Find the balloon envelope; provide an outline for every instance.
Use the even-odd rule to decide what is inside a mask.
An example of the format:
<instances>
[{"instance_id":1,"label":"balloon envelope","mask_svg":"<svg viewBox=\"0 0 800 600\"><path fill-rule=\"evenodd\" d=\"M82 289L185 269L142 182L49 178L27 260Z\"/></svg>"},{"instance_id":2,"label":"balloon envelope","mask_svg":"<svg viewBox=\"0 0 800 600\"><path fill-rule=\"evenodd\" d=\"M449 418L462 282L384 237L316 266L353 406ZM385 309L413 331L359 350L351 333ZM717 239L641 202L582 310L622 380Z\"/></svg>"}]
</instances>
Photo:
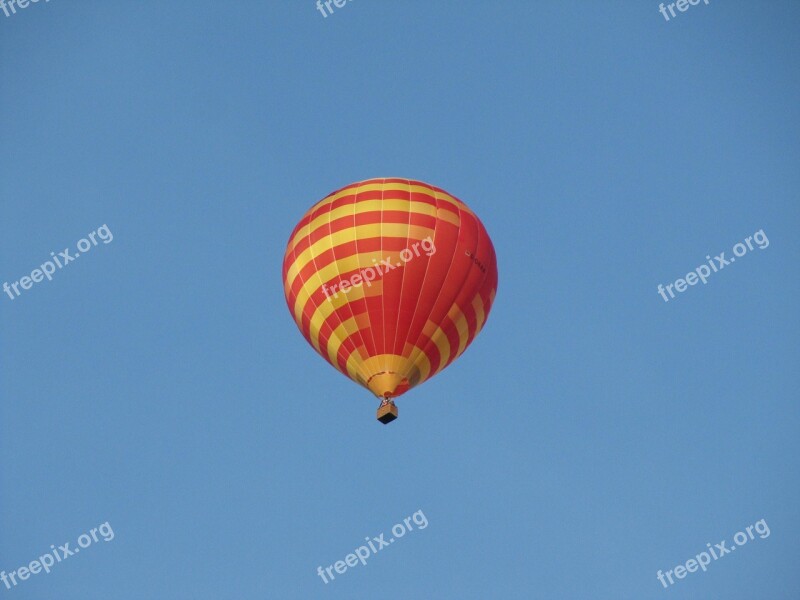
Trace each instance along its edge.
<instances>
[{"instance_id":1,"label":"balloon envelope","mask_svg":"<svg viewBox=\"0 0 800 600\"><path fill-rule=\"evenodd\" d=\"M467 348L486 322L496 293L497 269L494 247L480 220L464 203L443 190L420 181L392 178L359 181L332 193L310 208L291 233L284 258L283 277L287 305L301 332L318 353L334 367L382 399L393 398L422 383L449 365Z\"/></svg>"}]
</instances>

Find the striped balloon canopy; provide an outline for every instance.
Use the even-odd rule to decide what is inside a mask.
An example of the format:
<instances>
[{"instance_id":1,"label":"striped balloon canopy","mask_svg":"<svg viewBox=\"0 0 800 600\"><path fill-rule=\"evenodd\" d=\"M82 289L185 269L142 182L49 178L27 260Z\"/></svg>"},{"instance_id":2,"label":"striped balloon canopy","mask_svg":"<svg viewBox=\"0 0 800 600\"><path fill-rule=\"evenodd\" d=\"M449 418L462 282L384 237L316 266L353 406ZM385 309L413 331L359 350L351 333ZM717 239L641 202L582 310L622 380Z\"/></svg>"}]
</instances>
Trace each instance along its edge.
<instances>
[{"instance_id":1,"label":"striped balloon canopy","mask_svg":"<svg viewBox=\"0 0 800 600\"><path fill-rule=\"evenodd\" d=\"M333 192L311 207L294 229L288 243L282 267L287 305L300 331L319 354L334 367L387 402L437 374L462 354L485 324L495 296L498 278L495 253L491 240L479 219L463 202L441 189L420 181L394 178L359 181Z\"/></svg>"}]
</instances>

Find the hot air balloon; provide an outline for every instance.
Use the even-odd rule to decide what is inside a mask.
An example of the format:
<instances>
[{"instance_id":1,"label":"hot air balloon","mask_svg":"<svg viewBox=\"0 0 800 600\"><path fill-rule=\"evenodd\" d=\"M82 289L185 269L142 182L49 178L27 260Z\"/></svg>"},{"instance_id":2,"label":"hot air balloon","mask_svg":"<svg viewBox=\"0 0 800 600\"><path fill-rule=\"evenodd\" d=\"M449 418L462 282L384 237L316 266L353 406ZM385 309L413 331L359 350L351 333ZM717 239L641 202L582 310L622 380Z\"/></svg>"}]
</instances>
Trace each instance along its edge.
<instances>
[{"instance_id":1,"label":"hot air balloon","mask_svg":"<svg viewBox=\"0 0 800 600\"><path fill-rule=\"evenodd\" d=\"M380 178L357 182L333 192L311 207L296 225L287 245L282 270L286 301L291 314L308 343L335 368L379 397L378 420L385 424L395 419L398 413L394 399L439 373L465 351L487 320L495 296L498 279L496 257L492 243L481 221L463 202L439 188L420 181L396 178Z\"/></svg>"}]
</instances>

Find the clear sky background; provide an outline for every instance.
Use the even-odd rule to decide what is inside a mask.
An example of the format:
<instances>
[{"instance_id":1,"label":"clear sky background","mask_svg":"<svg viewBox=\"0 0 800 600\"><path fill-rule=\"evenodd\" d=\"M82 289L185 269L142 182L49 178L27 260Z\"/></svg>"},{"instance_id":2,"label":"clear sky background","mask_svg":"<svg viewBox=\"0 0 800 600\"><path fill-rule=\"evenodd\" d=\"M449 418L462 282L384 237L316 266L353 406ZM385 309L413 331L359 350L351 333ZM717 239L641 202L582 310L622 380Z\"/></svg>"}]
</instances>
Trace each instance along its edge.
<instances>
[{"instance_id":1,"label":"clear sky background","mask_svg":"<svg viewBox=\"0 0 800 600\"><path fill-rule=\"evenodd\" d=\"M0 281L14 282L105 223L115 236L15 299L0 295L2 379L0 410L0 570L11 571L108 520L116 535L0 594L18 600L87 599L636 599L661 598L796 599L800 585L799 263L800 259L800 3L710 0L665 22L655 2L353 0L324 19L311 0L264 2L50 0L0 16ZM309 207L335 188L382 175L422 179L463 199L482 219L497 249L500 277L496 302L485 329L457 363L399 400L400 418L387 427L375 422L376 399L326 364L304 341L284 305L281 259L291 229ZM420 509L430 522L326 585L316 573ZM770 241L666 304L656 291L762 228ZM763 518L771 531L665 590L655 577Z\"/></svg>"}]
</instances>

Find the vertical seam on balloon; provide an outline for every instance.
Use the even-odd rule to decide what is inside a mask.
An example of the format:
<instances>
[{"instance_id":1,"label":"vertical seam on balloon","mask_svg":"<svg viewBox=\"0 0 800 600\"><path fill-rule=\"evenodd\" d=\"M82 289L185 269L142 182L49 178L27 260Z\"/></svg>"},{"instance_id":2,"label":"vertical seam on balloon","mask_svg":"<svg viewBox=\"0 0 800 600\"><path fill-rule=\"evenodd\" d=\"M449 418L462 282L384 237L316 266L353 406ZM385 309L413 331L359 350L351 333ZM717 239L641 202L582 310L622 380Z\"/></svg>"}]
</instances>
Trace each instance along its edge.
<instances>
[{"instance_id":1,"label":"vertical seam on balloon","mask_svg":"<svg viewBox=\"0 0 800 600\"><path fill-rule=\"evenodd\" d=\"M468 298L468 302L465 303L465 307L461 309L466 318L466 311L469 310L469 306L480 292L485 282L489 272L488 268L484 271L482 271L483 276L480 280L480 284L476 287L476 291L472 298ZM467 329L467 339L463 349L457 352L450 362L454 361L463 354L477 335L479 328L476 319L476 329L470 337L469 329ZM476 219L476 226L477 232L476 241L473 253L474 254L480 246L481 237L483 228L479 221ZM469 323L467 319L467 325L469 328Z\"/></svg>"},{"instance_id":2,"label":"vertical seam on balloon","mask_svg":"<svg viewBox=\"0 0 800 600\"><path fill-rule=\"evenodd\" d=\"M384 301L386 288L385 287L385 281L382 274L381 287L381 324L382 328L381 335L383 345L379 355L382 356L386 354L386 339L385 316L385 305ZM383 244L384 242L383 232L384 220L384 202L386 182L386 178L381 178L381 205L380 228L380 247L381 245L380 255L379 255L382 261L384 258Z\"/></svg>"},{"instance_id":3,"label":"vertical seam on balloon","mask_svg":"<svg viewBox=\"0 0 800 600\"><path fill-rule=\"evenodd\" d=\"M418 343L422 336L428 321L429 321L432 313L438 302L444 283L443 281L441 286L439 287L439 291L432 304L429 312L422 324L422 327L412 349L412 353L409 359L410 362L409 369L414 365L417 357L421 354L425 353L423 349L418 347ZM445 282L452 266L456 249L458 246L458 235L457 235L447 272L445 276ZM439 209L439 203L438 192L433 186L429 186L433 194L436 206L437 216L437 225L439 221L438 211ZM462 223L461 216L459 207L459 219L458 234L460 234ZM426 278L427 280L428 268L430 265L430 260L426 268ZM424 289L425 280L423 280L423 285L422 289ZM434 248L436 246L434 238Z\"/></svg>"},{"instance_id":4,"label":"vertical seam on balloon","mask_svg":"<svg viewBox=\"0 0 800 600\"><path fill-rule=\"evenodd\" d=\"M463 352L459 352L459 347L453 348L450 346L450 354L447 361L440 363L437 369L429 375L429 379L443 370L455 361ZM474 222L477 233L474 244L468 249L473 257L479 244L480 237L481 225L476 216ZM472 267L469 267L465 274L465 277L458 289L463 289L463 285L469 278ZM448 309L448 315L453 306L455 306L459 294L456 294L452 305ZM463 223L463 215L460 206L458 206L460 223ZM465 310L460 306L456 306L462 315L465 316ZM464 347L464 351L469 344L469 333L467 329L467 342ZM455 327L456 321L451 319ZM459 346L460 344L460 333L459 335ZM486 275L484 272L484 279ZM448 337L448 344L450 343Z\"/></svg>"},{"instance_id":5,"label":"vertical seam on balloon","mask_svg":"<svg viewBox=\"0 0 800 600\"><path fill-rule=\"evenodd\" d=\"M456 255L455 253L458 247L463 228L464 218L464 214L470 214L462 210L459 204L455 204L459 215L459 227L455 245L453 250L453 254L451 257L451 261L444 279L445 282L449 278L452 271ZM430 373L427 379L429 379L434 375L442 371L445 367L453 362L455 354L459 351L457 346L454 350L451 345L448 337L448 345L450 349L448 359L445 365L445 361L440 361L440 363L436 370ZM441 297L441 290L445 287L444 284L438 289L440 290L438 295L432 306L431 313L436 306ZM458 287L459 291L461 289L464 283L469 277L469 268L465 274L464 278ZM445 319L450 310L455 304L458 297L458 293L456 293L453 299L453 303L449 306ZM434 332L427 345L435 344L435 340L436 332ZM477 229L480 231L480 225L476 216L474 220ZM420 349L418 354L414 358L414 362L420 353L421 354L425 353L425 349ZM473 254L477 243L470 247ZM444 331L441 327L441 323L437 323L438 327Z\"/></svg>"},{"instance_id":6,"label":"vertical seam on balloon","mask_svg":"<svg viewBox=\"0 0 800 600\"><path fill-rule=\"evenodd\" d=\"M356 193L352 204L353 208L353 227L355 232L357 227L356 220L356 216L358 212L358 195L362 182L360 182L356 189ZM358 246L359 240L358 235L354 235L356 250L356 255L359 268L359 273L363 273L361 262L361 253ZM358 331L362 346L367 354L367 359L370 358L368 349L362 333L360 325ZM368 305L366 288L364 288L364 299L365 313L369 322L369 305ZM369 374L363 366L363 361L359 360L366 382L369 378ZM370 321L370 335L372 338L372 347L376 349L374 337ZM362 281L362 286L364 285Z\"/></svg>"},{"instance_id":7,"label":"vertical seam on balloon","mask_svg":"<svg viewBox=\"0 0 800 600\"><path fill-rule=\"evenodd\" d=\"M468 330L468 337L463 349L452 354L446 365L440 365L436 372L431 374L431 377L445 368L463 354L478 334L479 328L477 328L470 338ZM482 223L474 216L477 232L476 241L471 254L474 256L479 248L482 234L484 229ZM476 286L476 295L469 299L469 303L473 301L475 296L479 296L480 292L485 284L490 272L488 268L481 274L483 275L478 286ZM461 311L465 315L468 308L466 307ZM487 233L487 239L491 245L491 241Z\"/></svg>"},{"instance_id":8,"label":"vertical seam on balloon","mask_svg":"<svg viewBox=\"0 0 800 600\"><path fill-rule=\"evenodd\" d=\"M333 254L333 259L332 263L336 270L339 286L341 286L342 277L338 267L338 259L334 247L334 240L331 232L332 212L332 208L333 202L331 202L327 212L327 229L326 236L329 241L331 253ZM334 308L331 314L338 323L337 327L330 324L331 332L326 347L326 351L330 354L328 347L336 330L343 325L344 321L339 315L338 309ZM350 310L350 315L353 316L345 295L345 301L344 305ZM309 234L309 247L311 243L310 234ZM327 296L325 301L332 301ZM315 271L317 268L315 261ZM337 352L337 360L338 358L338 350Z\"/></svg>"},{"instance_id":9,"label":"vertical seam on balloon","mask_svg":"<svg viewBox=\"0 0 800 600\"><path fill-rule=\"evenodd\" d=\"M320 326L320 330L317 336L317 345L321 354L324 352L323 357L330 362L329 351L328 353L327 343L323 350L321 340L322 330L326 323L324 320ZM320 270L315 259L317 258L311 255L313 267L313 272L319 282L320 287L325 284L320 274ZM311 247L311 235L312 233L311 226L317 209L312 209L311 218L306 226L307 231L306 238L308 242L308 247ZM333 313L335 320L341 324L341 320L334 309ZM338 361L332 361L335 367L339 370ZM336 328L327 323L333 333ZM311 323L309 323L309 331L311 327ZM310 301L313 297L313 294L309 299ZM305 305L302 310L305 312ZM328 343L331 341L329 337ZM318 307L314 306L315 310ZM324 301L327 301L327 297Z\"/></svg>"},{"instance_id":10,"label":"vertical seam on balloon","mask_svg":"<svg viewBox=\"0 0 800 600\"><path fill-rule=\"evenodd\" d=\"M375 335L374 328L372 323L369 296L367 292L368 286L364 288L364 293L365 313L372 342L371 346L373 350L372 354L368 353L367 359L377 356L379 351L375 339ZM361 185L359 185L357 191L353 211L354 227L355 225L357 212L358 195ZM358 236L356 236L356 246L358 257L359 268L361 268L361 263L360 258L361 252L358 251ZM368 380L371 375L365 368L365 375ZM364 348L368 350L365 343Z\"/></svg>"},{"instance_id":11,"label":"vertical seam on balloon","mask_svg":"<svg viewBox=\"0 0 800 600\"><path fill-rule=\"evenodd\" d=\"M426 325L430 317L430 311L423 321L420 329L420 333L414 341L410 351L408 367L409 371L404 376L409 377L419 355L423 353L417 346L424 333ZM440 221L438 215L438 197L435 189L425 184L433 195L436 214L436 224L434 227L434 247L436 247L436 227ZM424 290L428 277L431 261L429 256L420 291ZM419 307L420 294L417 299L417 303L415 307L415 315ZM435 299L431 306L431 312L436 304Z\"/></svg>"},{"instance_id":12,"label":"vertical seam on balloon","mask_svg":"<svg viewBox=\"0 0 800 600\"><path fill-rule=\"evenodd\" d=\"M334 316L334 321L338 321L338 325L335 327L330 323L326 324L332 329L324 350L321 346L321 341L318 336L317 345L320 346L320 352L327 361L331 363L329 355L328 348L334 332L339 325L342 325L342 321L335 309L330 313ZM312 254L312 263L314 266L314 274L318 280L321 287L324 284L317 265L316 258ZM306 226L308 231L306 238L310 248L311 242L311 227L316 209L311 212L311 218ZM346 368L343 372L338 365L338 361L336 357L332 363L335 368L350 378L350 375ZM320 327L320 335L327 320L327 318ZM330 234L330 225L328 229L328 234ZM323 301L330 301L327 297ZM314 306L315 310L319 305ZM338 264L337 266L337 274L338 272ZM365 374L362 371L362 376Z\"/></svg>"},{"instance_id":13,"label":"vertical seam on balloon","mask_svg":"<svg viewBox=\"0 0 800 600\"><path fill-rule=\"evenodd\" d=\"M331 241L331 250L333 254L333 263L335 267L339 283L339 291L336 293L342 293L345 300L344 306L346 306L358 330L357 320L345 292L341 291L342 273L339 271L338 260L335 250L334 251L333 238L331 233L332 227L331 228L332 218L332 211L328 211L328 236ZM365 383L366 383L368 377L363 368L361 361L356 361L356 365L360 371ZM332 314L335 315L338 321L341 326L343 323L342 319L340 318L336 309L335 308ZM353 199L352 204L355 206L357 199L357 194ZM335 326L332 330L332 334L337 329ZM346 335L342 342L347 339ZM357 352L357 347L355 349Z\"/></svg>"},{"instance_id":14,"label":"vertical seam on balloon","mask_svg":"<svg viewBox=\"0 0 800 600\"><path fill-rule=\"evenodd\" d=\"M398 299L397 309L398 313L395 325L395 334L390 348L393 356L392 360L396 367L394 370L399 371L402 366L402 361L396 357L402 355L402 348L400 351L401 355L397 355L394 351L396 345L401 317L401 312L403 305L403 294L405 286L406 270L404 265L400 293ZM409 204L408 205L408 216L406 236L406 243L405 248L410 247L411 219L412 215L411 200L411 182L407 179L407 192ZM405 374L406 379L409 374Z\"/></svg>"}]
</instances>

